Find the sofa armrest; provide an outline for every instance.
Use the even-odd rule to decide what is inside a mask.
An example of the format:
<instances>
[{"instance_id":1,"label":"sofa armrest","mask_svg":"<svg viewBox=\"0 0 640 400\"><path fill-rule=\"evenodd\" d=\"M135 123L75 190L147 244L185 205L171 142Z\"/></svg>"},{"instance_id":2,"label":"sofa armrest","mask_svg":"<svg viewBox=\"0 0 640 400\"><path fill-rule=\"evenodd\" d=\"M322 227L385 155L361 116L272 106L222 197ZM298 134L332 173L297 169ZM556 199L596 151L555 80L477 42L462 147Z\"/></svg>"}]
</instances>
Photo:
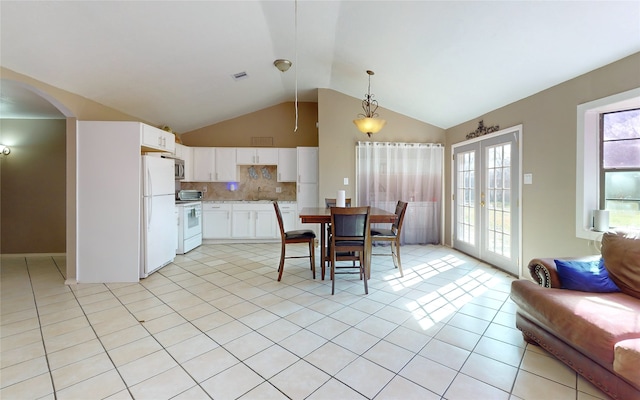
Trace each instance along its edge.
<instances>
[{"instance_id":1,"label":"sofa armrest","mask_svg":"<svg viewBox=\"0 0 640 400\"><path fill-rule=\"evenodd\" d=\"M591 261L599 259L601 255L594 255L596 256L577 257L573 258L569 257L545 258L537 258L533 259L529 262L528 267L531 276L540 286L548 288L560 288L562 287L554 259L578 261Z\"/></svg>"},{"instance_id":2,"label":"sofa armrest","mask_svg":"<svg viewBox=\"0 0 640 400\"><path fill-rule=\"evenodd\" d=\"M560 288L561 286L555 263L553 258L535 258L530 261L528 265L529 272L531 276L540 286L548 288Z\"/></svg>"}]
</instances>

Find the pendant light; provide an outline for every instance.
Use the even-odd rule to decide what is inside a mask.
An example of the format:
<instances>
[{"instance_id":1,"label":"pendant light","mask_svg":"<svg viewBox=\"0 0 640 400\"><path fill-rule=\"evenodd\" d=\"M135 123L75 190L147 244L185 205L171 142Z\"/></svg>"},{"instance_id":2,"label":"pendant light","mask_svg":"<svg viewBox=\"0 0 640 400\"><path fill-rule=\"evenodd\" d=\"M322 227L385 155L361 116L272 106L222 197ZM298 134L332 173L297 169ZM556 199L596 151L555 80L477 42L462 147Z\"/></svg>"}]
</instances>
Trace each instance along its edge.
<instances>
[{"instance_id":1,"label":"pendant light","mask_svg":"<svg viewBox=\"0 0 640 400\"><path fill-rule=\"evenodd\" d=\"M366 96L362 102L362 107L364 111L364 114L358 114L358 119L353 120L359 131L366 134L371 138L371 134L379 132L386 124L385 120L378 118L376 111L378 107L378 101L373 99L370 88L371 77L375 73L368 69L366 72L369 76L368 93L364 96Z\"/></svg>"}]
</instances>

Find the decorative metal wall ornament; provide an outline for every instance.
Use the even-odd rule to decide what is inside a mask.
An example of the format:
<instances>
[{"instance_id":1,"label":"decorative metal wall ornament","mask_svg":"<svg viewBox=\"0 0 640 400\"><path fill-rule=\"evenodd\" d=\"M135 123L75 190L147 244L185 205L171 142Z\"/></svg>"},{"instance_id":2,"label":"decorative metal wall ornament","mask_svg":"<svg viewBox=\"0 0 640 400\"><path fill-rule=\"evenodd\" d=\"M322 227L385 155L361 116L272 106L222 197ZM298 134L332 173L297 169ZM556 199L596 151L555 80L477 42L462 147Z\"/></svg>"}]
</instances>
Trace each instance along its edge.
<instances>
[{"instance_id":1,"label":"decorative metal wall ornament","mask_svg":"<svg viewBox=\"0 0 640 400\"><path fill-rule=\"evenodd\" d=\"M474 132L470 132L466 137L466 139L470 139L478 137L498 131L500 129L498 125L496 125L489 127L485 127L483 121L484 120L480 120L478 124L478 127Z\"/></svg>"},{"instance_id":2,"label":"decorative metal wall ornament","mask_svg":"<svg viewBox=\"0 0 640 400\"><path fill-rule=\"evenodd\" d=\"M272 176L270 172L267 167L262 167L261 170L262 176L264 179L271 180Z\"/></svg>"}]
</instances>

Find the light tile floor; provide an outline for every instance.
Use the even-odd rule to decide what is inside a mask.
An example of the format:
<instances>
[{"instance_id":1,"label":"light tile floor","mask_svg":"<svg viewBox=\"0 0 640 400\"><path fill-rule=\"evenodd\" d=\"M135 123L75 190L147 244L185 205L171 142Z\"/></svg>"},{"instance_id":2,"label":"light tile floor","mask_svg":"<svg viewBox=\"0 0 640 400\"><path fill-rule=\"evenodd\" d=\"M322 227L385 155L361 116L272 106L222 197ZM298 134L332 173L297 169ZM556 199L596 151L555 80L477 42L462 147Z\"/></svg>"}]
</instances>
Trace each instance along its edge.
<instances>
[{"instance_id":1,"label":"light tile floor","mask_svg":"<svg viewBox=\"0 0 640 400\"><path fill-rule=\"evenodd\" d=\"M605 399L602 393L541 349L526 344L514 326L514 305L508 297L513 277L465 255L440 246L402 246L405 277L400 278L389 257L374 257L368 296L357 276L338 276L333 297L329 280L312 279L307 260L287 260L282 282L276 281L280 244L204 245L176 259L174 263L136 284L92 284L64 285L65 258L48 256L2 257L1 273L1 343L0 398L9 399L307 399ZM305 252L305 245L287 247L290 252Z\"/></svg>"}]
</instances>

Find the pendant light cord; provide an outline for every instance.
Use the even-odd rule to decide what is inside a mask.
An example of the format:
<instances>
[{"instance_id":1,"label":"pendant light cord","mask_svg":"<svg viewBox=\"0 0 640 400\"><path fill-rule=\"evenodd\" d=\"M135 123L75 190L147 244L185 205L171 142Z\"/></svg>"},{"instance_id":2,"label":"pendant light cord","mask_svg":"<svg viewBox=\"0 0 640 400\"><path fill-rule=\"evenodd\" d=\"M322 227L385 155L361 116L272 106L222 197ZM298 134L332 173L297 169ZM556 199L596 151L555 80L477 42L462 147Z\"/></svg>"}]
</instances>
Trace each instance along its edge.
<instances>
[{"instance_id":1,"label":"pendant light cord","mask_svg":"<svg viewBox=\"0 0 640 400\"><path fill-rule=\"evenodd\" d=\"M295 0L294 11L295 11L294 22L294 62L295 68L294 72L295 78L295 120L294 133L297 132L298 126L298 82L297 71L298 69L297 48L298 20L297 22L298 10L298 5L297 0Z\"/></svg>"}]
</instances>

